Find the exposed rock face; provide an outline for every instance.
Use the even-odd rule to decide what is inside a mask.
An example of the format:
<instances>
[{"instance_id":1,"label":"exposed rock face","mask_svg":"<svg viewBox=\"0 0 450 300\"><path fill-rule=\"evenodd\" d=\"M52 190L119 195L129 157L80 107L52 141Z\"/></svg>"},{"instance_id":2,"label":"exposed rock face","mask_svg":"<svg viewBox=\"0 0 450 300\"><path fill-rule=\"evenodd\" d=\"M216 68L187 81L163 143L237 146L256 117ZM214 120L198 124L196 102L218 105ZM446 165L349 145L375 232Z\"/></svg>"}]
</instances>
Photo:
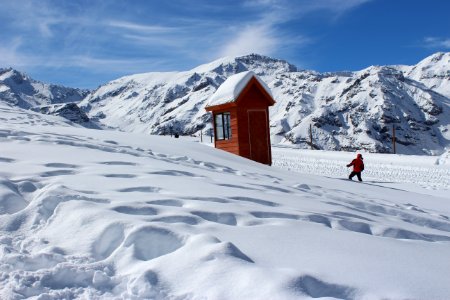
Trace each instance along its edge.
<instances>
[{"instance_id":1,"label":"exposed rock face","mask_svg":"<svg viewBox=\"0 0 450 300\"><path fill-rule=\"evenodd\" d=\"M36 107L31 110L45 114L59 116L64 118L74 123L76 123L88 128L99 129L97 125L91 121L84 111L80 109L80 107L75 103L65 103L61 104L55 104L47 106Z\"/></svg>"}]
</instances>

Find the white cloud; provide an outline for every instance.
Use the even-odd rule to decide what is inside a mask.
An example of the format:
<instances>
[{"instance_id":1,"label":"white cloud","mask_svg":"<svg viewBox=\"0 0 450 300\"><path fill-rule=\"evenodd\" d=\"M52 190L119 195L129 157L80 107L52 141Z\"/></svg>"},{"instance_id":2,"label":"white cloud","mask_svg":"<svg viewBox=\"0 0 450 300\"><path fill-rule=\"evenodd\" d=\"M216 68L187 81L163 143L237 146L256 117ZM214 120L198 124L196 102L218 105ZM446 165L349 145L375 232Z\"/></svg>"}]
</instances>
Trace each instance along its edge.
<instances>
[{"instance_id":1,"label":"white cloud","mask_svg":"<svg viewBox=\"0 0 450 300\"><path fill-rule=\"evenodd\" d=\"M432 48L439 48L450 49L450 38L429 37L428 37L427 37L424 39L425 47Z\"/></svg>"},{"instance_id":2,"label":"white cloud","mask_svg":"<svg viewBox=\"0 0 450 300\"><path fill-rule=\"evenodd\" d=\"M341 16L346 12L356 7L374 0L317 0L313 1L305 0L246 0L243 5L256 10L261 10L258 19L239 25L245 29L239 31L234 29L233 36L235 37L229 38L229 34L223 36L229 39L224 42L220 52L220 56L236 56L250 53L254 53L270 55L275 54L290 47L301 47L312 42L312 38L306 37L298 34L294 36L286 30L282 29L283 24L287 23L295 19L299 19L308 14L317 11L327 11L331 13L331 19L335 19Z\"/></svg>"},{"instance_id":3,"label":"white cloud","mask_svg":"<svg viewBox=\"0 0 450 300\"><path fill-rule=\"evenodd\" d=\"M236 37L231 40L226 42L224 46L222 51L221 56L237 56L252 53L264 54L269 55L273 53L277 49L280 42L278 40L273 34L271 29L264 26L253 25L252 26L248 26L243 30L238 32Z\"/></svg>"}]
</instances>

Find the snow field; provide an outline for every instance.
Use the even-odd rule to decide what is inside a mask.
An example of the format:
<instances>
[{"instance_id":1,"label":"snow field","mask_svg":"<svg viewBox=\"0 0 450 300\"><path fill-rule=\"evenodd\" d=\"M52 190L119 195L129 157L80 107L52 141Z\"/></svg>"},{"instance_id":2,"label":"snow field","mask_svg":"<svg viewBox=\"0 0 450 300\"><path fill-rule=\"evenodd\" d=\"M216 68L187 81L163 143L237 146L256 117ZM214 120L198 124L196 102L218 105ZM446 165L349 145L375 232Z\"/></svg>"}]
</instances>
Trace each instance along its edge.
<instances>
[{"instance_id":1,"label":"snow field","mask_svg":"<svg viewBox=\"0 0 450 300\"><path fill-rule=\"evenodd\" d=\"M0 299L7 299L302 299L325 297L343 299L445 299L449 295L450 209L448 196L410 192L406 183L376 184L361 184L333 178L291 172L258 164L194 142L170 138L73 127L59 119L0 106L4 121L0 126ZM314 152L317 161L329 154ZM292 158L289 167L299 160ZM409 157L403 157L405 168Z\"/></svg>"},{"instance_id":2,"label":"snow field","mask_svg":"<svg viewBox=\"0 0 450 300\"><path fill-rule=\"evenodd\" d=\"M450 188L450 168L448 160L449 151L438 157L434 156L400 155L366 153L362 152L365 164L365 169L362 175L364 180L376 184L405 183L411 183L426 189L447 190ZM274 146L272 150L273 154L273 165L277 167L302 173L320 175L335 178L347 178L352 169L345 166L356 157L356 153L308 150Z\"/></svg>"}]
</instances>

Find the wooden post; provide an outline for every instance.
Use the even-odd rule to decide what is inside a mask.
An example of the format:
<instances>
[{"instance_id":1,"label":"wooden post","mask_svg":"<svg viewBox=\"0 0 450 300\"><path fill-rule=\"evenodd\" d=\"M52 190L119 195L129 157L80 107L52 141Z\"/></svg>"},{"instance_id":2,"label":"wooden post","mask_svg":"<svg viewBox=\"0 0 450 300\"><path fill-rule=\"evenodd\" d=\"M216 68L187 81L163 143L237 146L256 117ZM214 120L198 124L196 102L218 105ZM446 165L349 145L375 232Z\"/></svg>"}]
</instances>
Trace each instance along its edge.
<instances>
[{"instance_id":1,"label":"wooden post","mask_svg":"<svg viewBox=\"0 0 450 300\"><path fill-rule=\"evenodd\" d=\"M202 133L203 130L201 130L200 133L200 138L201 144L203 142Z\"/></svg>"},{"instance_id":2,"label":"wooden post","mask_svg":"<svg viewBox=\"0 0 450 300\"><path fill-rule=\"evenodd\" d=\"M395 125L393 125L392 130L392 136L393 150L393 154L396 154L396 142L395 129Z\"/></svg>"},{"instance_id":3,"label":"wooden post","mask_svg":"<svg viewBox=\"0 0 450 300\"><path fill-rule=\"evenodd\" d=\"M211 144L213 141L213 128L210 128L210 134Z\"/></svg>"},{"instance_id":4,"label":"wooden post","mask_svg":"<svg viewBox=\"0 0 450 300\"><path fill-rule=\"evenodd\" d=\"M310 133L309 131L310 135L310 140L311 150L313 150L313 146L312 131L312 124L310 124Z\"/></svg>"}]
</instances>

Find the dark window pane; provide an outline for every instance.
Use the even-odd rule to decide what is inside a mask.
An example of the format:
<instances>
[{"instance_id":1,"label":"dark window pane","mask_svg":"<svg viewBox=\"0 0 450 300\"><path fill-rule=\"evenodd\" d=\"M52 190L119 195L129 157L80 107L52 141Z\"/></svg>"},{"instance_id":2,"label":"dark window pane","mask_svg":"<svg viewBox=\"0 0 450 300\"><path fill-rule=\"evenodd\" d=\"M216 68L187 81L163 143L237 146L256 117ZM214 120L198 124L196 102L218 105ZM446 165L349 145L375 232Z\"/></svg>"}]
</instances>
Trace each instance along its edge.
<instances>
[{"instance_id":1,"label":"dark window pane","mask_svg":"<svg viewBox=\"0 0 450 300\"><path fill-rule=\"evenodd\" d=\"M231 130L230 117L230 113L224 113L224 123L225 135L225 139L230 139L231 137Z\"/></svg>"}]
</instances>

